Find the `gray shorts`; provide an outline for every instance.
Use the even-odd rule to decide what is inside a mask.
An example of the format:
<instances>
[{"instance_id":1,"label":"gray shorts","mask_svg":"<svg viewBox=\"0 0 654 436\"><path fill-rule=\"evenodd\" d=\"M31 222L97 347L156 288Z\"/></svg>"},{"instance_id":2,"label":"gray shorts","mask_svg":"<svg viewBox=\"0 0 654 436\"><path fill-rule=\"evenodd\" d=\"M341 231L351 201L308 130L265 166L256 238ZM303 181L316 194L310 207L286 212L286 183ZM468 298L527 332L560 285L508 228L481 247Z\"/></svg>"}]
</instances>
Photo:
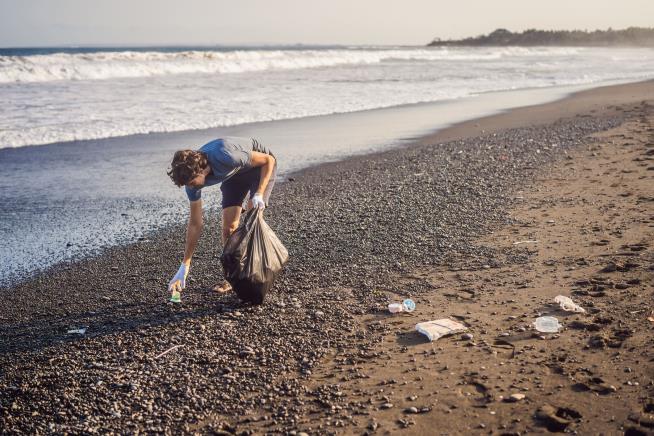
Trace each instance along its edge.
<instances>
[{"instance_id":1,"label":"gray shorts","mask_svg":"<svg viewBox=\"0 0 654 436\"><path fill-rule=\"evenodd\" d=\"M250 198L251 194L255 192L258 188L262 170L262 167L256 167L243 172L239 172L225 181L221 184L222 202L222 209L229 207L238 206L244 207L245 200ZM275 163L273 170L266 188L263 194L264 203L268 206L271 193L274 186L277 173L277 163Z\"/></svg>"}]
</instances>

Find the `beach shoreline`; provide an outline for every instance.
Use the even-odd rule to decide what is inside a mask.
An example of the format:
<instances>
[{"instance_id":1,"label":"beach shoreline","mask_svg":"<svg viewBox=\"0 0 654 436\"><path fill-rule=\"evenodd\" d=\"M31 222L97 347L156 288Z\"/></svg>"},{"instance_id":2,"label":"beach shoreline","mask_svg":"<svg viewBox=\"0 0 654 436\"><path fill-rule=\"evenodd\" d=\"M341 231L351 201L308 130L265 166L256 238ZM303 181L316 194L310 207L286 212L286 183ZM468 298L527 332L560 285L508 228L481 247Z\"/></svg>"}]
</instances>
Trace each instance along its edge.
<instances>
[{"instance_id":1,"label":"beach shoreline","mask_svg":"<svg viewBox=\"0 0 654 436\"><path fill-rule=\"evenodd\" d=\"M337 162L354 156L367 155L411 144L423 137L447 139L447 132L456 132L451 137L461 136L462 132L482 132L485 128L478 129L469 121L507 112L513 108L538 105L559 100L588 86L580 85L485 93L474 97L434 103L426 103L366 111L242 125L227 128L141 135L10 149L0 149L0 162L9 166L1 181L6 187L3 200L6 206L1 231L7 235L5 247L0 253L2 259L12 259L14 268L0 271L1 289L85 258L98 256L109 248L144 240L184 220L186 209L180 207L185 197L172 187L164 171L173 152L181 147L196 147L218 136L243 136L260 138L280 157L282 164L280 180L299 170L326 162ZM33 188L26 190L15 182L26 172L32 173ZM219 209L219 195L207 195L204 200L206 209ZM33 174L34 165L41 167L42 171ZM434 130L443 133L431 136Z\"/></svg>"},{"instance_id":2,"label":"beach shoreline","mask_svg":"<svg viewBox=\"0 0 654 436\"><path fill-rule=\"evenodd\" d=\"M0 162L6 169L0 177L0 184L5 187L2 200L5 205L0 232L6 235L6 244L0 248L0 259L12 259L13 268L0 271L0 280L6 288L64 261L68 263L101 254L105 249L146 239L160 230L185 220L184 194L173 187L164 172L173 153L180 148L195 148L219 136L239 136L259 138L281 158L280 179L292 172L325 162L339 161L352 156L369 154L401 146L429 133L459 122L522 106L553 101L586 86L568 86L486 93L474 97L356 112L249 124L215 129L153 134L6 149L0 149ZM214 210L220 207L220 194L212 192L203 199L205 208ZM32 186L21 186L19 181L24 173L30 173ZM42 169L34 173L34 166Z\"/></svg>"},{"instance_id":3,"label":"beach shoreline","mask_svg":"<svg viewBox=\"0 0 654 436\"><path fill-rule=\"evenodd\" d=\"M519 109L455 125L403 147L323 164L299 171L277 189L266 219L289 248L292 260L264 307L242 307L233 296L215 296L208 291L218 277L217 219L209 219L191 271L191 277L182 307L166 305L167 272L174 273L183 244L183 225L165 230L149 241L109 249L105 254L50 271L9 289L0 317L0 361L5 369L0 377L4 428L23 431L147 430L151 431L236 428L240 431L265 425L266 431L287 431L308 426L299 416L316 409L309 400L302 400L313 375L336 350L366 350L366 341L378 341L386 327L362 326L360 318L380 313L399 277L421 267L434 267L460 257L482 269L495 250L471 245L479 237L513 222L506 212L515 202L515 192L539 175L542 168L562 162L592 134L620 126L624 121L641 115L644 102L654 100L652 81L587 90L555 103ZM318 408L320 425L338 433L328 411ZM82 338L65 333L76 326L88 328ZM255 413L268 418L245 422L237 417ZM152 359L161 351L180 345L164 359ZM37 418L56 414L62 406L67 411L54 421ZM173 381L166 376L180 368L187 370ZM169 403L186 407L180 415Z\"/></svg>"}]
</instances>

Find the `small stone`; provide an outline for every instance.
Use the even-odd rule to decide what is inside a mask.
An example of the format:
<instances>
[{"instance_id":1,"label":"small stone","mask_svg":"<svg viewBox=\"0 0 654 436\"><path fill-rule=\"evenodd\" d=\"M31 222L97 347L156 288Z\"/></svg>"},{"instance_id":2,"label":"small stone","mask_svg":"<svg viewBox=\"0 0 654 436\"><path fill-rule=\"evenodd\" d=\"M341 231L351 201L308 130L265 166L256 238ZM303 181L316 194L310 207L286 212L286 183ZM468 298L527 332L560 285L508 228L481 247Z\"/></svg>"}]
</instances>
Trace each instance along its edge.
<instances>
[{"instance_id":1,"label":"small stone","mask_svg":"<svg viewBox=\"0 0 654 436\"><path fill-rule=\"evenodd\" d=\"M394 407L392 403L386 402L388 403L384 403L380 406L381 408L382 409L389 409Z\"/></svg>"},{"instance_id":2,"label":"small stone","mask_svg":"<svg viewBox=\"0 0 654 436\"><path fill-rule=\"evenodd\" d=\"M474 338L473 334L469 333L463 333L461 337L462 340L472 340Z\"/></svg>"},{"instance_id":3,"label":"small stone","mask_svg":"<svg viewBox=\"0 0 654 436\"><path fill-rule=\"evenodd\" d=\"M418 413L418 409L415 407L410 407L406 409L405 408L405 413L412 414L416 414Z\"/></svg>"},{"instance_id":4,"label":"small stone","mask_svg":"<svg viewBox=\"0 0 654 436\"><path fill-rule=\"evenodd\" d=\"M244 347L240 352L240 357L244 357L254 355L256 354L254 350L250 347Z\"/></svg>"},{"instance_id":5,"label":"small stone","mask_svg":"<svg viewBox=\"0 0 654 436\"><path fill-rule=\"evenodd\" d=\"M516 393L512 394L507 398L504 400L507 402L518 402L522 400L526 397L524 394L519 393Z\"/></svg>"}]
</instances>

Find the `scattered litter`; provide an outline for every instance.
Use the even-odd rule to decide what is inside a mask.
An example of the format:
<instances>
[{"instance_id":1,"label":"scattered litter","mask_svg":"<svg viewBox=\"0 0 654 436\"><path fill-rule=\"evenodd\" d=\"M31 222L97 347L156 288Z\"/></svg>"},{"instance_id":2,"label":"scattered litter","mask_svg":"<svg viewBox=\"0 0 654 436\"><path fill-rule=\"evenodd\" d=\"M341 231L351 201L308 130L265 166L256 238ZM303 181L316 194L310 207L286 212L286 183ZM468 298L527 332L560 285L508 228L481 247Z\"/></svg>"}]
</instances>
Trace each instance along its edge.
<instances>
[{"instance_id":1,"label":"scattered litter","mask_svg":"<svg viewBox=\"0 0 654 436\"><path fill-rule=\"evenodd\" d=\"M87 329L85 328L80 328L78 329L71 329L67 331L67 334L76 334L83 335L85 334Z\"/></svg>"},{"instance_id":2,"label":"scattered litter","mask_svg":"<svg viewBox=\"0 0 654 436\"><path fill-rule=\"evenodd\" d=\"M517 241L512 244L514 245L518 245L528 243L536 243L539 241L537 240L525 240L523 241Z\"/></svg>"},{"instance_id":3,"label":"scattered litter","mask_svg":"<svg viewBox=\"0 0 654 436\"><path fill-rule=\"evenodd\" d=\"M171 297L169 301L175 303L181 303L181 295L179 291L173 291Z\"/></svg>"},{"instance_id":4,"label":"scattered litter","mask_svg":"<svg viewBox=\"0 0 654 436\"><path fill-rule=\"evenodd\" d=\"M442 337L449 335L463 332L468 329L465 325L449 319L440 319L437 320L419 323L414 326L418 332L425 335L431 341L437 340Z\"/></svg>"},{"instance_id":5,"label":"scattered litter","mask_svg":"<svg viewBox=\"0 0 654 436\"><path fill-rule=\"evenodd\" d=\"M392 303L388 305L388 309L390 313L408 312L412 312L415 310L416 306L415 302L411 299L406 299L401 303Z\"/></svg>"},{"instance_id":6,"label":"scattered litter","mask_svg":"<svg viewBox=\"0 0 654 436\"><path fill-rule=\"evenodd\" d=\"M557 333L563 326L559 322L557 318L549 316L543 316L536 319L533 324L534 328L538 331L544 333Z\"/></svg>"},{"instance_id":7,"label":"scattered litter","mask_svg":"<svg viewBox=\"0 0 654 436\"><path fill-rule=\"evenodd\" d=\"M553 300L560 305L561 309L568 312L586 313L586 310L574 302L573 300L566 296L559 295Z\"/></svg>"},{"instance_id":8,"label":"scattered litter","mask_svg":"<svg viewBox=\"0 0 654 436\"><path fill-rule=\"evenodd\" d=\"M173 351L183 346L181 345L176 345L172 347L161 353L154 357L157 359L172 351Z\"/></svg>"}]
</instances>

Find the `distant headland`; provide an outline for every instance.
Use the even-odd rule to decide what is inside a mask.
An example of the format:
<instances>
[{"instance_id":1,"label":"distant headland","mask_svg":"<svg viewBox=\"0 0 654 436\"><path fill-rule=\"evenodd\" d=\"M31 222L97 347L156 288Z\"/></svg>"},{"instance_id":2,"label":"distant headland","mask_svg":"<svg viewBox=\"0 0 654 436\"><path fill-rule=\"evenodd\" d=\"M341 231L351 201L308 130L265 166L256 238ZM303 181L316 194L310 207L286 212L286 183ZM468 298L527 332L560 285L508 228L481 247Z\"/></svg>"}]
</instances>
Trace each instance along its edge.
<instances>
[{"instance_id":1,"label":"distant headland","mask_svg":"<svg viewBox=\"0 0 654 436\"><path fill-rule=\"evenodd\" d=\"M631 27L623 30L614 30L610 28L606 30L585 31L579 30L565 31L529 29L519 33L514 33L506 29L497 29L489 34L457 40L442 40L438 38L434 39L428 46L621 46L654 47L654 28Z\"/></svg>"}]
</instances>

